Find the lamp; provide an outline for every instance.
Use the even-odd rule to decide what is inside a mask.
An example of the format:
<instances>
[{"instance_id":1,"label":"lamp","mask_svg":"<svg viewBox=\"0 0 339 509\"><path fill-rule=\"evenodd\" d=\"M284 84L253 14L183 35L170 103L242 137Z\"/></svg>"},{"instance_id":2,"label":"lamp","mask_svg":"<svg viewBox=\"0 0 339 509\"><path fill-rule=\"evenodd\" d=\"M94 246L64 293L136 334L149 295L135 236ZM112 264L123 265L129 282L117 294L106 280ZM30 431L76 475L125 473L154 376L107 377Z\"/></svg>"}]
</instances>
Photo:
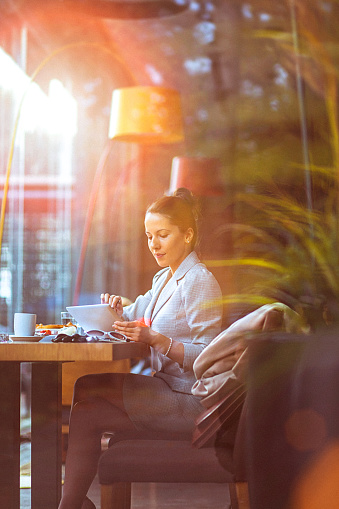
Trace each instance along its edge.
<instances>
[{"instance_id":1,"label":"lamp","mask_svg":"<svg viewBox=\"0 0 339 509\"><path fill-rule=\"evenodd\" d=\"M114 90L112 96L112 104L109 131L109 138L121 141L148 143L173 143L182 141L184 137L180 96L176 90L157 86L132 86Z\"/></svg>"},{"instance_id":2,"label":"lamp","mask_svg":"<svg viewBox=\"0 0 339 509\"><path fill-rule=\"evenodd\" d=\"M181 187L185 187L191 190L193 194L201 196L213 196L222 195L224 191L224 185L222 180L220 160L218 158L208 157L180 156L182 157L174 157L172 163L169 192L172 193L177 189Z\"/></svg>"},{"instance_id":3,"label":"lamp","mask_svg":"<svg viewBox=\"0 0 339 509\"><path fill-rule=\"evenodd\" d=\"M114 140L147 144L180 142L184 139L183 124L180 96L177 91L163 87L145 86L133 86L114 90L112 96L112 104L109 131L109 138ZM102 174L111 148L112 143L108 142L97 167L91 191L84 227L72 305L78 305L84 268L86 251L90 232L90 228Z\"/></svg>"}]
</instances>

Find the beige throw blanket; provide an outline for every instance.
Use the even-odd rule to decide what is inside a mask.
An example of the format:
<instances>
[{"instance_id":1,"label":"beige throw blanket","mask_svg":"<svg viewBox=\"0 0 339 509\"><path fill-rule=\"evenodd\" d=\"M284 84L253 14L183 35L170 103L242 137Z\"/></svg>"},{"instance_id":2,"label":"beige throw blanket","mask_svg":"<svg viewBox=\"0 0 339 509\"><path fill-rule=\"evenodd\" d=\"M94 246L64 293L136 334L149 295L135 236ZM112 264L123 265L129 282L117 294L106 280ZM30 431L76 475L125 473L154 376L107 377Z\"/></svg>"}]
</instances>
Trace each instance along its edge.
<instances>
[{"instance_id":1,"label":"beige throw blanket","mask_svg":"<svg viewBox=\"0 0 339 509\"><path fill-rule=\"evenodd\" d=\"M229 327L218 335L202 352L194 362L193 369L197 380L192 388L193 395L202 397L201 402L207 409L227 395L230 388L234 388L236 381L240 385L245 382L245 377L247 361L245 337L247 332L260 331L268 331L279 330L289 332L301 332L303 325L300 316L289 307L281 303L276 303L263 306L235 322Z\"/></svg>"}]
</instances>

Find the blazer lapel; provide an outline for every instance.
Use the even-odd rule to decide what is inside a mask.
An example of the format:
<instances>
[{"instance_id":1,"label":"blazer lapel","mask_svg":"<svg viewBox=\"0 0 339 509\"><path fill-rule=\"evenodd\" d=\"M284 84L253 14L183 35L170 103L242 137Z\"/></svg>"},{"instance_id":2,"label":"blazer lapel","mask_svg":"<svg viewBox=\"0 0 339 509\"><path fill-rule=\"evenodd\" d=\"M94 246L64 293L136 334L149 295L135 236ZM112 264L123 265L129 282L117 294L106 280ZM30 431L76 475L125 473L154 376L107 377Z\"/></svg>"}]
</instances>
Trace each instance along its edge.
<instances>
[{"instance_id":1,"label":"blazer lapel","mask_svg":"<svg viewBox=\"0 0 339 509\"><path fill-rule=\"evenodd\" d=\"M172 276L163 289L159 288L159 292L157 292L157 299L151 313L151 320L153 321L156 315L159 311L170 298L175 290L177 286L177 282L175 278Z\"/></svg>"},{"instance_id":2,"label":"blazer lapel","mask_svg":"<svg viewBox=\"0 0 339 509\"><path fill-rule=\"evenodd\" d=\"M151 301L147 307L145 311L144 316L145 325L149 326L151 325L152 315L159 296L159 295L168 275L169 271L165 271L161 274L159 278L155 284L153 290L153 296Z\"/></svg>"},{"instance_id":3,"label":"blazer lapel","mask_svg":"<svg viewBox=\"0 0 339 509\"><path fill-rule=\"evenodd\" d=\"M200 262L198 257L194 251L187 256L167 283L163 289L166 278L164 278L159 286L159 290L156 295L155 305L149 307L151 314L150 318L152 322L155 317L160 310L166 303L170 299L177 287L180 281L193 266ZM154 302L154 299L151 300Z\"/></svg>"}]
</instances>

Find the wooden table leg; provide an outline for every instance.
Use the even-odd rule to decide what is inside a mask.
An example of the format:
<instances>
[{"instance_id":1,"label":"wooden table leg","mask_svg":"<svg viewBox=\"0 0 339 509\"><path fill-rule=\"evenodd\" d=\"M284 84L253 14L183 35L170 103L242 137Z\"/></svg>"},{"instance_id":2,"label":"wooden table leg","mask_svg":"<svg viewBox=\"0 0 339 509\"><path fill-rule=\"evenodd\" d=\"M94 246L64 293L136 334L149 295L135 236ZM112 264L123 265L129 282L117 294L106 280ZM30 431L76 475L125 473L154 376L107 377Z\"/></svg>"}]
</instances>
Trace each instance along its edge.
<instances>
[{"instance_id":1,"label":"wooden table leg","mask_svg":"<svg viewBox=\"0 0 339 509\"><path fill-rule=\"evenodd\" d=\"M0 507L8 509L20 509L20 362L2 362L0 366L0 473Z\"/></svg>"},{"instance_id":2,"label":"wooden table leg","mask_svg":"<svg viewBox=\"0 0 339 509\"><path fill-rule=\"evenodd\" d=\"M36 362L32 364L31 439L31 509L57 509L61 497L62 437L62 391L61 380L62 376L61 363Z\"/></svg>"}]
</instances>

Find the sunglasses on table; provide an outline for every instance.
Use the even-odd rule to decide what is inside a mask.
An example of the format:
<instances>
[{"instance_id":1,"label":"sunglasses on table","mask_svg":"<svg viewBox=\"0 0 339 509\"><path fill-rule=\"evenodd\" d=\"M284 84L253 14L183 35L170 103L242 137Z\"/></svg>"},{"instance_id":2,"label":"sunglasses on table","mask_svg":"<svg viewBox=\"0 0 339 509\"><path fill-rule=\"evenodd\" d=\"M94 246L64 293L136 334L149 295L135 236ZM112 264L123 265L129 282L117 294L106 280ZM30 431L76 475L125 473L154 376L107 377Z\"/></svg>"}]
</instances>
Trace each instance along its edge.
<instances>
[{"instance_id":1,"label":"sunglasses on table","mask_svg":"<svg viewBox=\"0 0 339 509\"><path fill-rule=\"evenodd\" d=\"M113 341L129 342L130 340L127 336L123 334L116 331L104 332L106 331L96 330L91 330L86 332L86 338L87 342L104 341L110 342Z\"/></svg>"}]
</instances>

